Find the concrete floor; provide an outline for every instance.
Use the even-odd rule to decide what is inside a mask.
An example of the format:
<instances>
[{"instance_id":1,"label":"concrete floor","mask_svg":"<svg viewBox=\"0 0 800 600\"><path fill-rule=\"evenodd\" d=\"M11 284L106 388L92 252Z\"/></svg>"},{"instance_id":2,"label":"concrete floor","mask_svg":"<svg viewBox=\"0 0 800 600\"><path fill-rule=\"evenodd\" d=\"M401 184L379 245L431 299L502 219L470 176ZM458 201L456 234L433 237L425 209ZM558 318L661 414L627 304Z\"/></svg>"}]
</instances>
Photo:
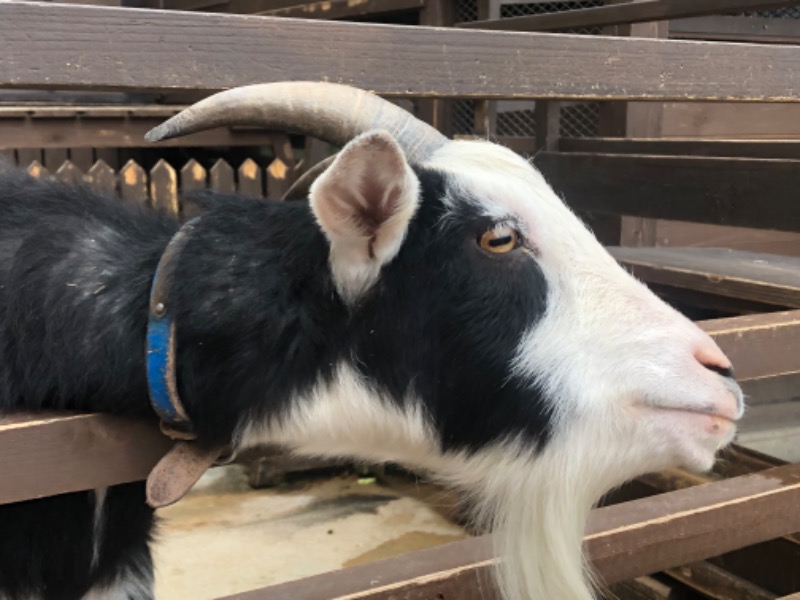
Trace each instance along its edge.
<instances>
[{"instance_id":1,"label":"concrete floor","mask_svg":"<svg viewBox=\"0 0 800 600\"><path fill-rule=\"evenodd\" d=\"M271 489L253 490L248 486L243 469L237 465L210 470L183 501L158 512L162 521L155 549L156 575L156 599L161 600L204 600L235 593L462 539L467 535L436 509L437 504L450 507L451 501L436 488L419 484L386 485L349 475L333 476Z\"/></svg>"}]
</instances>

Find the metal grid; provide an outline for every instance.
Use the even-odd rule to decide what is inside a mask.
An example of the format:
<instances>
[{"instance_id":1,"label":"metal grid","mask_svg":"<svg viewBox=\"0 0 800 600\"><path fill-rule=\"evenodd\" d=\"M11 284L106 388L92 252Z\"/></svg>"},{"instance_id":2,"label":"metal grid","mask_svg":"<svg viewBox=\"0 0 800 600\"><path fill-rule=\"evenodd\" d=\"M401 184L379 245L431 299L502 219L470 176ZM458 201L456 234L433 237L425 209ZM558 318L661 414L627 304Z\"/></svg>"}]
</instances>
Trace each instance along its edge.
<instances>
[{"instance_id":1,"label":"metal grid","mask_svg":"<svg viewBox=\"0 0 800 600\"><path fill-rule=\"evenodd\" d=\"M784 8L780 8L768 10L745 13L746 15L751 16L773 18L800 19L800 7L786 7Z\"/></svg>"},{"instance_id":2,"label":"metal grid","mask_svg":"<svg viewBox=\"0 0 800 600\"><path fill-rule=\"evenodd\" d=\"M497 111L495 135L513 137L535 137L535 126L534 111L530 101L523 102L503 102ZM589 137L598 135L599 107L596 103L574 103L561 108L561 135L565 137ZM567 0L546 3L535 2L505 3L500 6L500 18L568 11L605 5L603 0ZM452 121L453 133L459 135L475 135L475 101L453 101L452 106ZM456 11L458 21L473 21L478 19L477 0L457 0ZM584 28L570 31L570 33L596 35L600 33L599 28Z\"/></svg>"}]
</instances>

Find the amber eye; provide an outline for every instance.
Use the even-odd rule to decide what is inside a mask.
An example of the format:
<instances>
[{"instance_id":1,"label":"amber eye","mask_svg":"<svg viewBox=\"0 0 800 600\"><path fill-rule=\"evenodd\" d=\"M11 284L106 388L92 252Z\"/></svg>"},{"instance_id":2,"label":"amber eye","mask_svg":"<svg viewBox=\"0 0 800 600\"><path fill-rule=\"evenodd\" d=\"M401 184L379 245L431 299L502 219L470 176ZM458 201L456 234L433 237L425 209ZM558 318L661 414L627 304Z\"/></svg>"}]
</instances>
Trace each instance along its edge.
<instances>
[{"instance_id":1,"label":"amber eye","mask_svg":"<svg viewBox=\"0 0 800 600\"><path fill-rule=\"evenodd\" d=\"M514 229L507 225L498 225L482 234L479 240L479 244L482 249L488 252L499 254L507 253L515 249L519 246L519 235Z\"/></svg>"}]
</instances>

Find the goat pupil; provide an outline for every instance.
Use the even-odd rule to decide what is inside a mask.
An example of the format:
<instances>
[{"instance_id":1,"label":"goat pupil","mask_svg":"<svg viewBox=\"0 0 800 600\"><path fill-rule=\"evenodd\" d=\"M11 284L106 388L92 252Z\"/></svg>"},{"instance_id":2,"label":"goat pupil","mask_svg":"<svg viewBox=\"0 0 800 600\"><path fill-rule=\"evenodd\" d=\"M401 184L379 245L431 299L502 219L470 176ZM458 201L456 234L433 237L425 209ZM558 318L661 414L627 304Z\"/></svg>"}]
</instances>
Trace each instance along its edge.
<instances>
[{"instance_id":1,"label":"goat pupil","mask_svg":"<svg viewBox=\"0 0 800 600\"><path fill-rule=\"evenodd\" d=\"M504 246L512 242L512 238L509 234L507 236L495 238L490 240L488 242L491 247L497 247Z\"/></svg>"}]
</instances>

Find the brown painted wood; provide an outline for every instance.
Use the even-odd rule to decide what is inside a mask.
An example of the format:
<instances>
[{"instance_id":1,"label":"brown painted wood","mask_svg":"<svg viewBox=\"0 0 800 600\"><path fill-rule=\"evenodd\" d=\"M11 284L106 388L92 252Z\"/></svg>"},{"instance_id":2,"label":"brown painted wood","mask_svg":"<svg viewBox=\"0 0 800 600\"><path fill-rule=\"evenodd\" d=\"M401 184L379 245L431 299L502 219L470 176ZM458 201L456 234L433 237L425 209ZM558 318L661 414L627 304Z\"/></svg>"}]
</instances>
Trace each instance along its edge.
<instances>
[{"instance_id":1,"label":"brown painted wood","mask_svg":"<svg viewBox=\"0 0 800 600\"><path fill-rule=\"evenodd\" d=\"M205 168L198 162L194 159L190 159L180 170L180 179L181 193L185 194L189 192L205 189L207 188L207 174Z\"/></svg>"},{"instance_id":2,"label":"brown painted wood","mask_svg":"<svg viewBox=\"0 0 800 600\"><path fill-rule=\"evenodd\" d=\"M94 162L94 153L92 147L83 147L79 148L70 148L69 153L70 159L81 171L86 172L91 168Z\"/></svg>"},{"instance_id":3,"label":"brown painted wood","mask_svg":"<svg viewBox=\"0 0 800 600\"><path fill-rule=\"evenodd\" d=\"M147 175L143 168L134 161L130 159L121 170L119 176L119 186L120 196L123 201L141 205L149 205L149 200L147 182Z\"/></svg>"},{"instance_id":4,"label":"brown painted wood","mask_svg":"<svg viewBox=\"0 0 800 600\"><path fill-rule=\"evenodd\" d=\"M700 16L721 13L729 13L744 10L758 10L799 4L798 0L763 0L641 0L636 2L629 2L557 12L492 20L476 21L458 24L458 26L475 29L496 29L514 31L555 31L579 28L629 24Z\"/></svg>"},{"instance_id":5,"label":"brown painted wood","mask_svg":"<svg viewBox=\"0 0 800 600\"><path fill-rule=\"evenodd\" d=\"M721 248L612 248L608 249L617 260L641 279L647 282L692 289L714 294L744 299L786 308L800 308L800 258L787 257L738 251Z\"/></svg>"},{"instance_id":6,"label":"brown painted wood","mask_svg":"<svg viewBox=\"0 0 800 600\"><path fill-rule=\"evenodd\" d=\"M795 190L800 189L800 161L787 160L604 154L542 152L535 157L535 163L553 186L571 206L579 210L635 216L776 229L788 231L800 231L800 212L792 208L796 203Z\"/></svg>"},{"instance_id":7,"label":"brown painted wood","mask_svg":"<svg viewBox=\"0 0 800 600\"><path fill-rule=\"evenodd\" d=\"M50 177L50 172L40 164L38 160L34 160L34 161L27 165L26 170L31 176L39 178L46 178ZM24 165L20 162L20 166Z\"/></svg>"},{"instance_id":8,"label":"brown painted wood","mask_svg":"<svg viewBox=\"0 0 800 600\"><path fill-rule=\"evenodd\" d=\"M90 119L49 118L33 119L0 118L0 148L57 148L89 149L99 147L139 147L162 146L168 147L181 146L248 146L269 145L271 136L267 133L256 130L234 130L223 128L191 135L180 139L151 144L145 142L144 134L167 118L155 117L138 118L114 117L105 117Z\"/></svg>"},{"instance_id":9,"label":"brown painted wood","mask_svg":"<svg viewBox=\"0 0 800 600\"><path fill-rule=\"evenodd\" d=\"M720 347L727 355L735 366L737 379L746 380L797 373L800 369L800 311L789 311L704 321L698 322L699 326L712 336Z\"/></svg>"},{"instance_id":10,"label":"brown painted wood","mask_svg":"<svg viewBox=\"0 0 800 600\"><path fill-rule=\"evenodd\" d=\"M56 170L55 177L59 180L65 183L75 185L83 183L83 173L72 161L67 160Z\"/></svg>"},{"instance_id":11,"label":"brown painted wood","mask_svg":"<svg viewBox=\"0 0 800 600\"><path fill-rule=\"evenodd\" d=\"M720 600L734 599L739 600L773 600L778 597L771 592L706 561L700 561L665 571L672 578L684 584L691 589L713 599Z\"/></svg>"},{"instance_id":12,"label":"brown painted wood","mask_svg":"<svg viewBox=\"0 0 800 600\"><path fill-rule=\"evenodd\" d=\"M0 415L0 482L0 504L144 479L150 469L172 444L154 424L97 414L62 416L48 415Z\"/></svg>"},{"instance_id":13,"label":"brown painted wood","mask_svg":"<svg viewBox=\"0 0 800 600\"><path fill-rule=\"evenodd\" d=\"M389 13L422 9L425 5L425 0L360 0L356 2L352 0L327 0L319 2L314 2L291 7L268 10L258 14L277 17L303 18L310 19L327 19L331 20L344 19L369 15L384 15Z\"/></svg>"},{"instance_id":14,"label":"brown painted wood","mask_svg":"<svg viewBox=\"0 0 800 600\"><path fill-rule=\"evenodd\" d=\"M179 214L177 173L174 168L161 158L150 171L150 197L151 205L156 209L175 216Z\"/></svg>"},{"instance_id":15,"label":"brown painted wood","mask_svg":"<svg viewBox=\"0 0 800 600\"><path fill-rule=\"evenodd\" d=\"M64 162L68 160L68 152L67 148L45 148L42 153L43 155L44 165L50 170L55 172ZM20 144L14 144L18 146Z\"/></svg>"},{"instance_id":16,"label":"brown painted wood","mask_svg":"<svg viewBox=\"0 0 800 600\"><path fill-rule=\"evenodd\" d=\"M295 175L295 168L297 165L290 139L287 134L275 134L273 137L273 151L275 156L272 162L267 166L266 173L266 197L277 199L282 198L294 181Z\"/></svg>"},{"instance_id":17,"label":"brown painted wood","mask_svg":"<svg viewBox=\"0 0 800 600\"><path fill-rule=\"evenodd\" d=\"M237 172L238 178L238 192L250 196L259 198L263 196L263 179L261 169L252 159L247 158L240 166Z\"/></svg>"},{"instance_id":18,"label":"brown painted wood","mask_svg":"<svg viewBox=\"0 0 800 600\"><path fill-rule=\"evenodd\" d=\"M741 141L737 140L699 139L583 138L561 138L557 149L564 152L615 154L691 156L727 157L781 159L800 159L800 140Z\"/></svg>"},{"instance_id":19,"label":"brown painted wood","mask_svg":"<svg viewBox=\"0 0 800 600\"><path fill-rule=\"evenodd\" d=\"M747 16L708 16L677 20L669 23L669 34L671 38L691 40L697 39L708 40L747 42L792 44L800 44L800 30L795 19L787 19Z\"/></svg>"},{"instance_id":20,"label":"brown painted wood","mask_svg":"<svg viewBox=\"0 0 800 600\"><path fill-rule=\"evenodd\" d=\"M98 160L88 171L85 177L86 183L101 193L108 195L114 194L116 190L116 177L113 169L102 160Z\"/></svg>"},{"instance_id":21,"label":"brown painted wood","mask_svg":"<svg viewBox=\"0 0 800 600\"><path fill-rule=\"evenodd\" d=\"M458 30L229 15L27 3L0 3L0 38L6 42L0 61L0 86L21 88L106 89L150 91L215 90L249 83L306 79L339 81L390 95L410 97L460 97L482 99L566 98L576 99L800 101L800 57L793 47L750 45ZM153 69L153 56L169 59L169 69ZM241 56L269 56L269 61L243 61ZM326 39L324 50L307 40ZM73 63L80 56L80 69Z\"/></svg>"},{"instance_id":22,"label":"brown painted wood","mask_svg":"<svg viewBox=\"0 0 800 600\"><path fill-rule=\"evenodd\" d=\"M234 172L233 168L223 159L218 159L211 168L209 172L209 183L211 189L223 192L231 193L236 192Z\"/></svg>"},{"instance_id":23,"label":"brown painted wood","mask_svg":"<svg viewBox=\"0 0 800 600\"><path fill-rule=\"evenodd\" d=\"M772 104L762 104L671 102L664 104L663 127L664 137L686 138L753 140L788 140L797 141L800 136L800 106L792 103Z\"/></svg>"},{"instance_id":24,"label":"brown painted wood","mask_svg":"<svg viewBox=\"0 0 800 600\"><path fill-rule=\"evenodd\" d=\"M787 465L736 478L595 510L591 515L586 538L587 550L595 567L608 584L702 559L731 549L744 547L800 528L800 512L794 508L800 499L800 465ZM431 599L438 598L465 600L475 598L497 599L490 577L491 551L487 538L476 538L438 548L405 554L399 557L254 591L228 596L225 600L345 600Z\"/></svg>"}]
</instances>

